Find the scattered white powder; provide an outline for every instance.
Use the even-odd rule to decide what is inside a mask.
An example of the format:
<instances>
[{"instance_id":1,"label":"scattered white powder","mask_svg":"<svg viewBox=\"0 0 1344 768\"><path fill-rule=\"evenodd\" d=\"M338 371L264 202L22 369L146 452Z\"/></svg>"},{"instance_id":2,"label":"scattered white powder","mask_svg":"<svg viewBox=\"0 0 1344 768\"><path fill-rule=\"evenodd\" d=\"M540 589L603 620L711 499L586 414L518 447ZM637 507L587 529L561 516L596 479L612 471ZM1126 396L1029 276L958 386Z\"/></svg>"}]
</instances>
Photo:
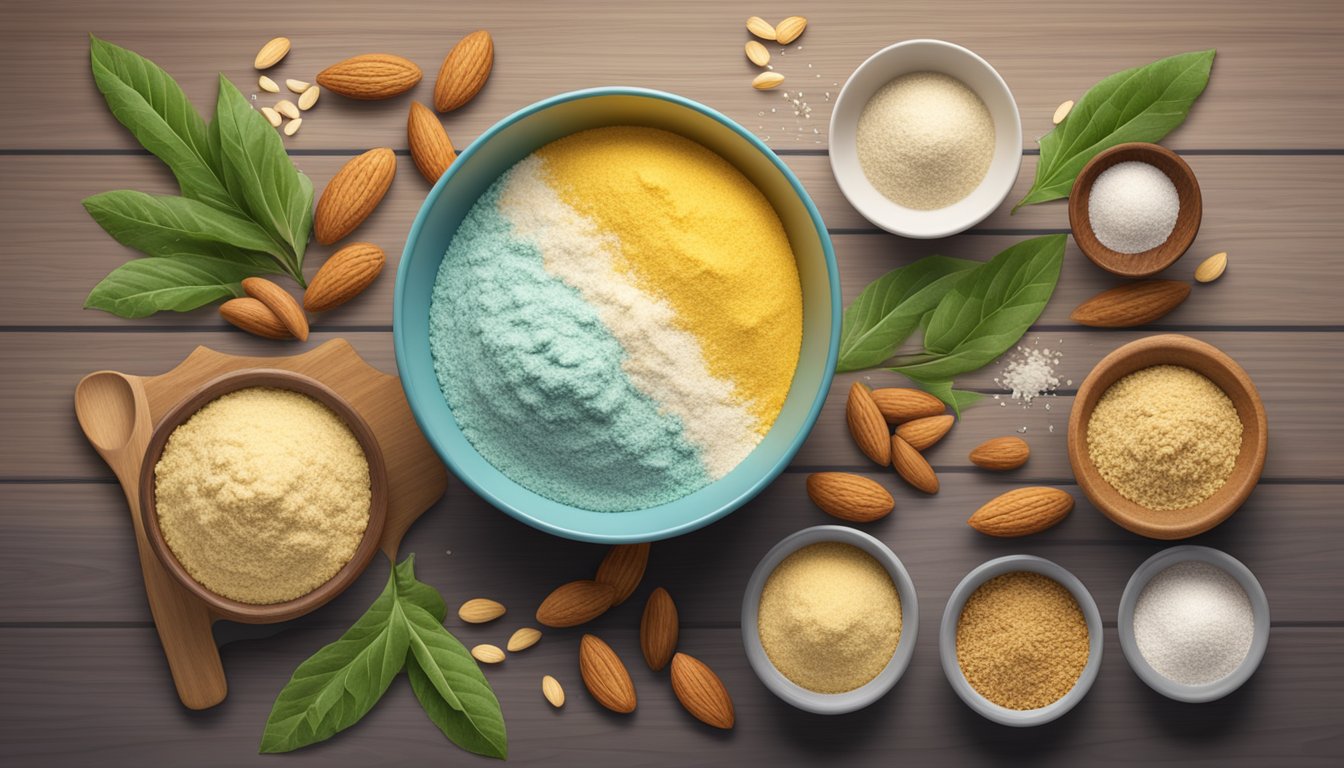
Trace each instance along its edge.
<instances>
[{"instance_id":1,"label":"scattered white powder","mask_svg":"<svg viewBox=\"0 0 1344 768\"><path fill-rule=\"evenodd\" d=\"M1019 345L1015 349L1013 355L1003 367L995 381L997 385L1010 392L1012 400L1021 400L1024 408L1029 407L1034 399L1053 393L1062 384L1055 370L1062 360L1064 354L1059 350L1034 346L1028 347Z\"/></svg>"},{"instance_id":2,"label":"scattered white powder","mask_svg":"<svg viewBox=\"0 0 1344 768\"><path fill-rule=\"evenodd\" d=\"M1126 161L1112 166L1101 173L1093 183L1088 202L1088 217L1097 239L1110 250L1126 254L1142 253L1162 245L1172 233L1179 213L1179 196L1174 184L1164 172L1150 164L1139 161Z\"/></svg>"},{"instance_id":3,"label":"scattered white powder","mask_svg":"<svg viewBox=\"0 0 1344 768\"><path fill-rule=\"evenodd\" d=\"M1148 583L1137 600L1134 617L1134 636L1141 655L1158 673L1176 682L1188 685L1203 685L1222 679L1236 670L1249 653L1254 629L1254 615L1248 596L1235 579L1218 567L1200 561L1186 561L1165 569Z\"/></svg>"},{"instance_id":4,"label":"scattered white powder","mask_svg":"<svg viewBox=\"0 0 1344 768\"><path fill-rule=\"evenodd\" d=\"M941 72L916 72L898 77L880 88L862 111L857 128L857 154L866 177L881 194L899 205L918 210L932 210L947 207L969 196L986 176L994 154L995 128L991 114L979 96L962 82Z\"/></svg>"},{"instance_id":5,"label":"scattered white powder","mask_svg":"<svg viewBox=\"0 0 1344 768\"><path fill-rule=\"evenodd\" d=\"M714 479L724 476L741 462L761 440L758 422L730 382L711 375L697 337L678 327L676 311L660 297L645 292L614 266L621 258L619 239L567 205L544 179L541 157L529 156L514 169L498 203L499 210L513 222L515 236L532 244L541 253L544 269L576 289L598 312L598 317L627 352L622 366L636 388L679 418L689 442L701 448L706 471Z\"/></svg>"}]
</instances>

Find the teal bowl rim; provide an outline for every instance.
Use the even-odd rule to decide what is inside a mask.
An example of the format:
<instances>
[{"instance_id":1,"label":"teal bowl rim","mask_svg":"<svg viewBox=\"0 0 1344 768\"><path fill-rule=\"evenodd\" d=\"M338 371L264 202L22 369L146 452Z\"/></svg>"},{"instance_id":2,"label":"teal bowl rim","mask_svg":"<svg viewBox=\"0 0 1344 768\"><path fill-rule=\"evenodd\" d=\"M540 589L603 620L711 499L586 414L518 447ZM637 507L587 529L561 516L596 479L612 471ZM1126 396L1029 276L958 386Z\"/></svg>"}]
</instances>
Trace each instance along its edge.
<instances>
[{"instance_id":1,"label":"teal bowl rim","mask_svg":"<svg viewBox=\"0 0 1344 768\"><path fill-rule=\"evenodd\" d=\"M633 96L656 99L682 106L712 119L733 131L769 160L785 178L808 211L819 237L825 258L831 299L831 328L826 365L818 391L797 435L775 463L737 496L702 515L662 529L641 534L595 534L554 523L505 502L468 473L461 471L444 444L423 420L415 405L418 397L443 397L437 388L427 394L406 377L399 377L412 412L423 434L455 476L494 507L535 528L566 538L597 543L630 543L664 539L696 530L724 517L757 495L784 471L811 432L830 389L838 356L842 312L838 267L829 233L818 209L795 174L763 141L727 116L696 101L668 92L637 87L609 86L570 91L530 104L497 122L478 137L458 156L427 194L406 238L395 284L393 323L395 357L399 370L408 370L410 355L400 321L409 271L404 269L434 201L461 167L498 133L521 120L556 105L589 98L611 96ZM590 512L558 502L553 502L577 511Z\"/></svg>"}]
</instances>

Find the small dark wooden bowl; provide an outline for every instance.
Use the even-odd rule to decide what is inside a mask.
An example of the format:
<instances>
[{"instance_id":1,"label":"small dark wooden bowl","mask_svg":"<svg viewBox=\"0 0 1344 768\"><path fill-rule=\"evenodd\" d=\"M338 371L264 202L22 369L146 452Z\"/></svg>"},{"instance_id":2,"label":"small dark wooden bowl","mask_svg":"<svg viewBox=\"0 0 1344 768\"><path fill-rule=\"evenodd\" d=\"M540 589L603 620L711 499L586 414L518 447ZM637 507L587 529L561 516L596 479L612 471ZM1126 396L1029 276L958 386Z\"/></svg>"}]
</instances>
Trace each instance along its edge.
<instances>
[{"instance_id":1,"label":"small dark wooden bowl","mask_svg":"<svg viewBox=\"0 0 1344 768\"><path fill-rule=\"evenodd\" d=\"M1095 264L1108 272L1122 277L1139 278L1154 275L1175 263L1192 244L1199 230L1202 218L1202 198L1198 181L1187 163L1175 153L1157 144L1135 142L1118 145L1096 155L1079 173L1070 193L1068 205L1069 220L1074 239L1083 253ZM1142 161L1163 171L1174 184L1178 193L1180 209L1172 232L1164 243L1150 250L1133 254L1123 254L1106 247L1097 239L1089 218L1088 204L1093 184L1102 172L1119 163L1128 161Z\"/></svg>"},{"instance_id":2,"label":"small dark wooden bowl","mask_svg":"<svg viewBox=\"0 0 1344 768\"><path fill-rule=\"evenodd\" d=\"M1267 451L1267 419L1263 404L1251 379L1235 361L1214 346L1183 335L1171 334L1147 337L1122 346L1103 358L1084 380L1073 403L1067 430L1068 455L1076 480L1088 499L1114 522L1132 532L1155 539L1171 540L1190 537L1215 527L1237 510L1255 487L1261 475ZM1225 392L1234 405L1243 427L1241 446L1232 473L1221 488L1205 501L1182 510L1153 511L1125 498L1103 478L1091 460L1087 445L1087 427L1097 402L1111 385L1128 374L1156 365L1174 365L1188 368L1210 379Z\"/></svg>"},{"instance_id":3,"label":"small dark wooden bowl","mask_svg":"<svg viewBox=\"0 0 1344 768\"><path fill-rule=\"evenodd\" d=\"M219 616L238 622L258 624L286 621L303 615L325 604L349 587L365 569L377 551L386 517L388 492L386 468L381 448L372 430L361 416L338 394L315 379L289 371L274 369L249 369L226 374L206 382L170 410L156 427L149 443L140 478L141 517L144 530L154 552L167 571L185 588L208 605ZM285 602L261 605L237 601L214 593L195 580L179 562L168 546L161 530L155 504L155 470L170 434L206 404L225 394L252 387L267 387L289 390L309 396L330 408L349 428L361 446L369 464L371 492L368 527L351 560L330 579L309 593Z\"/></svg>"}]
</instances>

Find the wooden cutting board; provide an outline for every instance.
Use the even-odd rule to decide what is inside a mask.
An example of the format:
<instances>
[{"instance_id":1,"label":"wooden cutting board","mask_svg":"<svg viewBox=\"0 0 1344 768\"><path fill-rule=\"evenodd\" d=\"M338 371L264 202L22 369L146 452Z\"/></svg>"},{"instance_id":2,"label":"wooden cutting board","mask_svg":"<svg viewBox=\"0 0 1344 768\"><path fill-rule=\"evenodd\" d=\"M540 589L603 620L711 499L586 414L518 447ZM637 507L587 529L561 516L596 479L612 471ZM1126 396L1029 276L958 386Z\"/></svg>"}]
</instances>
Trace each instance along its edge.
<instances>
[{"instance_id":1,"label":"wooden cutting board","mask_svg":"<svg viewBox=\"0 0 1344 768\"><path fill-rule=\"evenodd\" d=\"M220 618L169 576L152 552L140 523L138 484L149 436L161 418L177 403L214 377L246 368L278 368L298 372L318 380L341 395L370 425L383 451L387 469L389 493L387 516L379 548L393 561L405 532L446 491L447 471L418 428L397 378L369 366L345 339L335 339L301 355L285 357L247 357L227 355L199 346L180 365L163 374L146 377L103 371L85 377L76 392L76 411L86 436L117 475L130 506L149 603L180 699L190 709L204 709L221 703L228 689L210 626ZM121 433L127 437L112 442L105 436Z\"/></svg>"}]
</instances>

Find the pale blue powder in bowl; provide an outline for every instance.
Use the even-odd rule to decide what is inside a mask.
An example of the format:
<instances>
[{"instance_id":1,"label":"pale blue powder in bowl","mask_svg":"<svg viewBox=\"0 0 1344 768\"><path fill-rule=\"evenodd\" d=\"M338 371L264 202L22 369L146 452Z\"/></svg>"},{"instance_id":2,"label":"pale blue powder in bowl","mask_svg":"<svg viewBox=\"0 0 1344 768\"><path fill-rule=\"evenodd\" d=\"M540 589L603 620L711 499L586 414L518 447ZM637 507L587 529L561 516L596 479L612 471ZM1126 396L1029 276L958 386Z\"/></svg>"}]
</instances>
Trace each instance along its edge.
<instances>
[{"instance_id":1,"label":"pale blue powder in bowl","mask_svg":"<svg viewBox=\"0 0 1344 768\"><path fill-rule=\"evenodd\" d=\"M653 401L634 388L622 369L624 350L576 290L545 271L538 249L513 237L510 223L498 213L497 201L509 174L505 174L476 202L456 232L437 274L430 311L430 345L439 384L464 435L483 457L508 477L537 493L564 504L607 513L643 509L675 500L710 483L697 448L685 439L679 419L661 412Z\"/></svg>"}]
</instances>

